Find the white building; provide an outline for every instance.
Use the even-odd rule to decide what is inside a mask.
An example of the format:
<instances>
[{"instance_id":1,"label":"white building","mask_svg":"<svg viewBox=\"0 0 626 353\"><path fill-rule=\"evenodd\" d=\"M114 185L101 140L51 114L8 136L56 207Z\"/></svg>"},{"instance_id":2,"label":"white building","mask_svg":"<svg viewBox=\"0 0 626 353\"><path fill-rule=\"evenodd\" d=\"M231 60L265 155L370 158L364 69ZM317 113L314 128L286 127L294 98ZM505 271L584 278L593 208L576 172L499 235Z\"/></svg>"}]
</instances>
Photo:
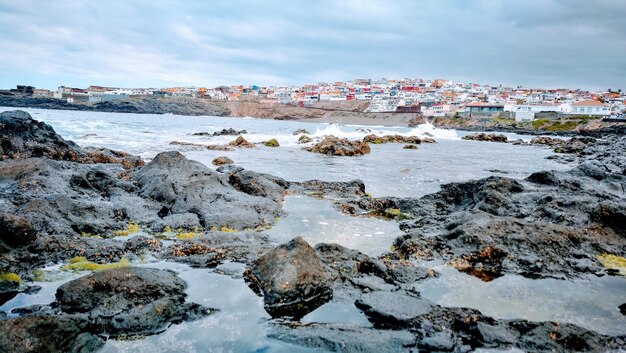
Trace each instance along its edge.
<instances>
[{"instance_id":1,"label":"white building","mask_svg":"<svg viewBox=\"0 0 626 353\"><path fill-rule=\"evenodd\" d=\"M586 100L571 104L571 110L570 114L579 115L586 115L607 116L611 115L611 111L610 107L598 101L594 100Z\"/></svg>"},{"instance_id":2,"label":"white building","mask_svg":"<svg viewBox=\"0 0 626 353\"><path fill-rule=\"evenodd\" d=\"M453 111L452 105L448 104L438 104L425 109L422 112L423 116L428 117L443 117L447 115L445 114L451 114Z\"/></svg>"}]
</instances>

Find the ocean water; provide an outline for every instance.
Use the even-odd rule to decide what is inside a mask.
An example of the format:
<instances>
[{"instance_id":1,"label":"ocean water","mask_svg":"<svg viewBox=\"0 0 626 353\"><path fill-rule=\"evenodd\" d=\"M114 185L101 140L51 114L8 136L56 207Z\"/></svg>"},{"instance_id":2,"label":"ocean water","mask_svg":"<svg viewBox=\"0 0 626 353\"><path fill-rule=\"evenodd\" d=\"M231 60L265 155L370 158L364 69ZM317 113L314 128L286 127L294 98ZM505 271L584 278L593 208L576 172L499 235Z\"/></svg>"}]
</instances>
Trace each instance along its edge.
<instances>
[{"instance_id":1,"label":"ocean water","mask_svg":"<svg viewBox=\"0 0 626 353\"><path fill-rule=\"evenodd\" d=\"M439 129L427 124L414 128L328 124L255 119L249 118L197 117L169 115L134 114L85 112L26 109L34 118L48 123L62 136L83 146L107 147L128 152L149 160L161 151L180 150L188 157L212 167L211 161L218 156L228 156L238 165L255 171L268 173L293 181L316 179L331 181L364 180L367 192L375 196L408 196L417 197L437 191L442 183L457 182L494 175L523 178L535 171L567 168L571 167L546 158L553 153L546 148L460 140L467 132ZM300 136L292 133L298 129L306 129L313 138L331 135L359 140L371 132L379 135L398 134L409 136L431 136L437 140L438 144L420 144L417 150L404 150L401 144L370 145L372 153L361 157L343 158L311 153L302 150L297 141ZM282 147L276 148L261 146L256 148L225 151L194 150L187 146L170 145L171 140L202 144L225 144L234 140L235 136L192 136L197 132L215 132L225 128L249 131L242 136L255 144L275 137ZM507 134L510 138L530 140L530 136Z\"/></svg>"},{"instance_id":2,"label":"ocean water","mask_svg":"<svg viewBox=\"0 0 626 353\"><path fill-rule=\"evenodd\" d=\"M562 170L572 166L547 159L553 153L546 148L460 140L467 132L439 129L427 124L413 128L327 124L238 118L124 114L25 109L36 119L46 122L65 138L84 146L106 147L136 154L148 161L162 151L179 150L189 158L213 167L211 161L218 156L228 156L242 167L296 181L318 179L330 181L364 180L367 192L375 196L402 196L419 197L439 190L442 184L496 175L523 178L536 171L553 169ZM449 268L435 268L443 275L415 285L424 296L442 305L473 307L495 317L570 322L607 334L626 333L625 319L616 308L626 290L626 279L614 277L573 281L533 280L507 275L486 284ZM109 340L101 352L307 352L312 350L269 339L267 335L273 322L264 310L262 300L247 287L241 278L244 265L227 263L216 269L194 269L175 263L154 262L136 265L173 269L189 283L188 299L220 310L217 314L198 321L174 325L162 334L137 340ZM397 223L373 218L348 216L335 211L331 201L303 196L288 196L283 207L288 214L266 233L278 243L300 235L312 245L322 242L334 242L376 256L388 250L394 238L401 234ZM359 139L370 133L428 136L437 139L437 144L422 144L415 150L404 150L401 144L371 145L372 153L359 157L333 157L302 151L293 130L307 129L312 137L320 138L326 135ZM259 147L224 152L170 145L173 140L203 144L224 144L234 140L234 136L209 137L191 135L197 132L214 132L225 128L249 131L243 136L251 142L261 142L274 137L280 142L280 148ZM302 323L339 323L358 327L371 327L366 318L353 304L334 300L304 317ZM36 295L21 294L3 305L0 310L8 312L17 307L53 302L57 286L81 274L55 276L58 267L51 266L52 281L36 283L44 288ZM529 140L530 136L507 134L511 138ZM0 108L1 112L15 108Z\"/></svg>"}]
</instances>

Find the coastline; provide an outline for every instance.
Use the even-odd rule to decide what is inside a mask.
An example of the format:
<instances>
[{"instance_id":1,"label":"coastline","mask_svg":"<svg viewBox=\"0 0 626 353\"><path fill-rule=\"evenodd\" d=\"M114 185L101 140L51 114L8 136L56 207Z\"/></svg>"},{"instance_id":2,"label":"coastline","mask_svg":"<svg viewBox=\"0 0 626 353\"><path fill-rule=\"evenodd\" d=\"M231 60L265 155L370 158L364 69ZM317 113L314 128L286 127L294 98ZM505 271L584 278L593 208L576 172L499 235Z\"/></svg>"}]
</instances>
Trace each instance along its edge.
<instances>
[{"instance_id":1,"label":"coastline","mask_svg":"<svg viewBox=\"0 0 626 353\"><path fill-rule=\"evenodd\" d=\"M536 128L532 122L517 122L513 120L495 119L460 119L453 117L425 118L416 113L375 113L365 112L368 104L362 101L316 102L309 107L265 102L251 99L238 101L215 101L196 98L134 98L122 101L110 101L96 104L70 103L55 98L11 95L0 95L0 107L13 108L32 108L43 109L145 114L169 114L193 116L251 117L261 119L284 120L318 123L331 123L355 125L373 125L403 127L412 127L429 121L438 128L480 132L507 132L530 135L543 135L570 136L574 135L597 136L608 134L626 135L626 122L604 122L599 120L579 121L569 126L567 120L548 121L548 125Z\"/></svg>"}]
</instances>

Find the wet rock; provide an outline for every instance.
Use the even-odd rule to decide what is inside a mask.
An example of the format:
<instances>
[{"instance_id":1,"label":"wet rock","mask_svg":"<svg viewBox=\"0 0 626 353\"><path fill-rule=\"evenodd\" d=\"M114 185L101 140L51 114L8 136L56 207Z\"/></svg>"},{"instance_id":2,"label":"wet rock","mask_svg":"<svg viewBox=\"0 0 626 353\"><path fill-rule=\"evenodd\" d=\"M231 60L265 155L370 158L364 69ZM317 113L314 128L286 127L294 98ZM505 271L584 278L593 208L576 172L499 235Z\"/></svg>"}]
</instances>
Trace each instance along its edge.
<instances>
[{"instance_id":1,"label":"wet rock","mask_svg":"<svg viewBox=\"0 0 626 353\"><path fill-rule=\"evenodd\" d=\"M233 151L233 147L221 145L208 145L206 146L202 146L208 150L229 151Z\"/></svg>"},{"instance_id":2,"label":"wet rock","mask_svg":"<svg viewBox=\"0 0 626 353\"><path fill-rule=\"evenodd\" d=\"M254 228L258 226L272 224L276 217L282 216L282 210L279 204L267 198L248 195L233 188L228 182L223 175L210 169L198 162L188 160L178 152L165 152L158 155L147 165L133 175L133 179L137 182L140 188L139 195L156 201L168 208L170 214L193 213L197 215L203 227L207 229L226 227L235 229Z\"/></svg>"},{"instance_id":3,"label":"wet rock","mask_svg":"<svg viewBox=\"0 0 626 353\"><path fill-rule=\"evenodd\" d=\"M545 136L536 136L538 137L533 137L530 142L531 145L542 145L555 146L564 144L566 141L562 139L557 138L553 138Z\"/></svg>"},{"instance_id":4,"label":"wet rock","mask_svg":"<svg viewBox=\"0 0 626 353\"><path fill-rule=\"evenodd\" d=\"M365 196L365 185L363 181L359 179L345 182L326 182L318 180L312 180L301 182L292 182L291 185L292 189L299 187L303 188L306 193L313 193L329 197L344 198L348 198L358 196Z\"/></svg>"},{"instance_id":5,"label":"wet rock","mask_svg":"<svg viewBox=\"0 0 626 353\"><path fill-rule=\"evenodd\" d=\"M303 135L298 139L298 143L300 144L304 144L309 143L313 141L309 136Z\"/></svg>"},{"instance_id":6,"label":"wet rock","mask_svg":"<svg viewBox=\"0 0 626 353\"><path fill-rule=\"evenodd\" d=\"M310 134L310 132L308 130L304 129L298 129L294 131L293 132L294 137L295 135L306 134Z\"/></svg>"},{"instance_id":7,"label":"wet rock","mask_svg":"<svg viewBox=\"0 0 626 353\"><path fill-rule=\"evenodd\" d=\"M170 323L176 323L188 319L187 312L193 313L188 318L197 318L197 314L201 313L210 314L212 309L202 307L195 304L185 304L185 293L186 283L180 279L172 271L144 268L126 267L98 272L69 282L58 288L56 295L56 304L61 311L69 314L82 313L87 314L94 331L114 335L128 335L151 334L161 331Z\"/></svg>"},{"instance_id":8,"label":"wet rock","mask_svg":"<svg viewBox=\"0 0 626 353\"><path fill-rule=\"evenodd\" d=\"M97 164L102 163L111 163L118 164L122 165L125 169L131 169L143 166L145 163L140 157L131 155L127 153L119 151L115 151L107 148L101 148L87 147L82 150L87 154L87 156L92 162Z\"/></svg>"},{"instance_id":9,"label":"wet rock","mask_svg":"<svg viewBox=\"0 0 626 353\"><path fill-rule=\"evenodd\" d=\"M0 305L2 305L8 301L14 298L20 292L19 287L19 283L12 281L0 280Z\"/></svg>"},{"instance_id":10,"label":"wet rock","mask_svg":"<svg viewBox=\"0 0 626 353\"><path fill-rule=\"evenodd\" d=\"M254 147L254 144L251 143L241 136L240 136L235 140L233 141L228 144L229 146L238 147L250 148Z\"/></svg>"},{"instance_id":11,"label":"wet rock","mask_svg":"<svg viewBox=\"0 0 626 353\"><path fill-rule=\"evenodd\" d=\"M591 213L591 220L611 229L626 239L626 209L623 204L619 204L614 202L605 202L598 205Z\"/></svg>"},{"instance_id":12,"label":"wet rock","mask_svg":"<svg viewBox=\"0 0 626 353\"><path fill-rule=\"evenodd\" d=\"M347 139L342 139L332 136L328 136L311 147L305 148L306 151L336 156L358 156L370 153L370 148L367 143L359 141L350 141Z\"/></svg>"},{"instance_id":13,"label":"wet rock","mask_svg":"<svg viewBox=\"0 0 626 353\"><path fill-rule=\"evenodd\" d=\"M0 241L11 247L17 247L26 246L33 243L36 240L38 233L29 221L22 217L10 214L0 214Z\"/></svg>"},{"instance_id":14,"label":"wet rock","mask_svg":"<svg viewBox=\"0 0 626 353\"><path fill-rule=\"evenodd\" d=\"M119 164L128 169L143 165L143 161L138 157L104 148L88 148L82 149L72 141L67 141L57 134L51 126L33 119L27 112L16 110L18 111L8 111L0 113L0 160L29 158L34 157L45 157L56 160L72 161L83 163L112 163Z\"/></svg>"},{"instance_id":15,"label":"wet rock","mask_svg":"<svg viewBox=\"0 0 626 353\"><path fill-rule=\"evenodd\" d=\"M619 309L621 314L626 316L626 303L621 304L618 308Z\"/></svg>"},{"instance_id":16,"label":"wet rock","mask_svg":"<svg viewBox=\"0 0 626 353\"><path fill-rule=\"evenodd\" d=\"M318 350L332 352L409 352L411 347L415 346L415 335L408 331L390 330L380 330L369 328L362 328L351 325L323 324L312 324L308 325L273 325L270 330L269 337L290 343Z\"/></svg>"},{"instance_id":17,"label":"wet rock","mask_svg":"<svg viewBox=\"0 0 626 353\"><path fill-rule=\"evenodd\" d=\"M225 156L221 156L214 159L213 158L212 164L214 165L221 166L219 165L233 164L234 162L233 160Z\"/></svg>"},{"instance_id":18,"label":"wet rock","mask_svg":"<svg viewBox=\"0 0 626 353\"><path fill-rule=\"evenodd\" d=\"M53 159L60 160L79 161L86 157L83 151L74 143L70 141L66 141L56 133L52 127L44 123L34 120L27 112L16 110L18 111L8 111L0 113L0 145L2 148L2 155L0 155L0 160L11 159L18 159L32 157L47 157Z\"/></svg>"},{"instance_id":19,"label":"wet rock","mask_svg":"<svg viewBox=\"0 0 626 353\"><path fill-rule=\"evenodd\" d=\"M22 317L0 320L0 341L0 351L4 352L21 353L33 352L50 353L64 352L71 353L88 353L97 351L105 343L102 339L93 334L85 332L88 328L89 324L86 318L78 316L26 316Z\"/></svg>"},{"instance_id":20,"label":"wet rock","mask_svg":"<svg viewBox=\"0 0 626 353\"><path fill-rule=\"evenodd\" d=\"M421 138L417 136L388 135L383 136L379 136L374 134L370 134L363 138L363 142L368 143L374 144L391 143L404 143L411 144L432 143L436 142L432 138Z\"/></svg>"},{"instance_id":21,"label":"wet rock","mask_svg":"<svg viewBox=\"0 0 626 353\"><path fill-rule=\"evenodd\" d=\"M266 311L274 317L287 317L300 318L331 299L332 295L332 289L321 262L309 244L300 237L296 237L286 244L280 245L255 261L245 274L247 280L252 288L258 293L262 293L264 298Z\"/></svg>"},{"instance_id":22,"label":"wet rock","mask_svg":"<svg viewBox=\"0 0 626 353\"><path fill-rule=\"evenodd\" d=\"M462 137L463 140L484 141L489 142L498 142L505 143L509 140L508 139L505 135L499 134L491 134L480 133L476 134L470 135Z\"/></svg>"},{"instance_id":23,"label":"wet rock","mask_svg":"<svg viewBox=\"0 0 626 353\"><path fill-rule=\"evenodd\" d=\"M235 136L249 133L245 130L240 130L238 131L232 128L227 128L229 129L223 129L219 131L213 133L212 136ZM208 136L208 133L204 133L202 134L207 134ZM198 134L193 134L196 135Z\"/></svg>"},{"instance_id":24,"label":"wet rock","mask_svg":"<svg viewBox=\"0 0 626 353\"><path fill-rule=\"evenodd\" d=\"M259 173L240 168L230 170L228 177L228 183L237 190L253 196L268 198L277 202L282 202L284 199L285 190L290 186L290 183L281 178L275 177L269 174Z\"/></svg>"},{"instance_id":25,"label":"wet rock","mask_svg":"<svg viewBox=\"0 0 626 353\"><path fill-rule=\"evenodd\" d=\"M418 199L405 198L363 199L354 205L372 212L392 208L412 217L400 226L408 235L395 241L396 252L401 258L405 256L423 259L439 259L452 262L457 268L486 280L492 279L503 273L515 273L532 278L541 277L570 278L604 271L602 265L596 258L597 254L608 253L623 256L624 238L622 234L624 201L619 194L626 180L622 174L626 163L618 157L601 157L604 163L596 162L596 155L589 155L589 160L567 172L536 172L523 181L500 177L494 177L462 183L443 185L441 191Z\"/></svg>"},{"instance_id":26,"label":"wet rock","mask_svg":"<svg viewBox=\"0 0 626 353\"><path fill-rule=\"evenodd\" d=\"M418 147L417 146L413 144L408 144L410 145L405 145L404 144L403 149L418 149Z\"/></svg>"},{"instance_id":27,"label":"wet rock","mask_svg":"<svg viewBox=\"0 0 626 353\"><path fill-rule=\"evenodd\" d=\"M494 246L489 245L484 248L471 254L465 255L452 261L452 266L458 270L469 274L487 282L502 276L502 263L507 256L506 252Z\"/></svg>"},{"instance_id":28,"label":"wet rock","mask_svg":"<svg viewBox=\"0 0 626 353\"><path fill-rule=\"evenodd\" d=\"M161 248L161 244L159 240L149 237L141 235L137 235L128 240L124 244L125 248L128 252L135 253L141 253L147 251L157 251Z\"/></svg>"},{"instance_id":29,"label":"wet rock","mask_svg":"<svg viewBox=\"0 0 626 353\"><path fill-rule=\"evenodd\" d=\"M264 146L269 147L279 147L280 145L276 139L270 139L270 140L263 142Z\"/></svg>"},{"instance_id":30,"label":"wet rock","mask_svg":"<svg viewBox=\"0 0 626 353\"><path fill-rule=\"evenodd\" d=\"M418 317L430 313L435 304L425 299L420 298L418 294L404 291L386 292L388 291L376 291L363 294L360 299L355 302L355 306L364 312L377 328L399 328L412 326L412 320Z\"/></svg>"},{"instance_id":31,"label":"wet rock","mask_svg":"<svg viewBox=\"0 0 626 353\"><path fill-rule=\"evenodd\" d=\"M269 251L274 247L267 235L255 232L228 232L212 231L204 235L194 238L186 240L179 240L165 249L162 255L166 258L177 262L181 262L189 264L194 267L214 267L225 261L229 261L243 263L249 265L263 254Z\"/></svg>"}]
</instances>

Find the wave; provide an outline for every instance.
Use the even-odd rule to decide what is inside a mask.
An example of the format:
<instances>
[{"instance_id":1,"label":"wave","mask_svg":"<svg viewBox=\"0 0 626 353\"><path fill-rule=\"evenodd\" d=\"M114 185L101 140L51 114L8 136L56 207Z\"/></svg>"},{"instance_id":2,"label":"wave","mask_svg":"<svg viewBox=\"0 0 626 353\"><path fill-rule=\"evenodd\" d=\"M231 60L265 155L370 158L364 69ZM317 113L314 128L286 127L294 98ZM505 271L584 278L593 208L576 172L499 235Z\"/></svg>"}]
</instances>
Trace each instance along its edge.
<instances>
[{"instance_id":1,"label":"wave","mask_svg":"<svg viewBox=\"0 0 626 353\"><path fill-rule=\"evenodd\" d=\"M321 137L331 135L342 138L355 139L361 139L367 135L372 134L381 135L397 135L408 136L431 137L438 139L458 140L460 138L456 131L437 128L431 123L427 123L421 124L414 128L395 128L374 126L354 125L327 124L327 126L319 128L311 135L315 137Z\"/></svg>"}]
</instances>

